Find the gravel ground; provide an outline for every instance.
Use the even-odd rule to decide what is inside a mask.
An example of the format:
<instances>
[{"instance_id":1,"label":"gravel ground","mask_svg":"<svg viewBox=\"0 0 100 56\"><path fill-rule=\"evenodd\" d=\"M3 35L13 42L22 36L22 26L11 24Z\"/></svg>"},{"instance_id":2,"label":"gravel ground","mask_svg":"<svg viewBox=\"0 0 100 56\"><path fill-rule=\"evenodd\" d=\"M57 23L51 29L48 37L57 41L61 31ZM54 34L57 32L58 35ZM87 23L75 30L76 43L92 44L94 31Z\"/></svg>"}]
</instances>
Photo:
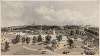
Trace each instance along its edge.
<instances>
[{"instance_id":1,"label":"gravel ground","mask_svg":"<svg viewBox=\"0 0 100 56\"><path fill-rule=\"evenodd\" d=\"M74 42L74 45L76 48L69 49L67 47L61 48L60 49L58 48L58 49L56 49L54 51L49 50L45 48L47 46L42 44L41 45L38 45L39 43L37 43L33 45L33 44L28 44L28 45L27 44L24 44L22 45L22 43L19 43L14 45L10 43L10 47L9 50L7 52L1 52L2 55L41 55L41 54L45 54L45 55L58 55L58 54L61 54L62 55L63 51L69 51L69 53L67 55L82 55L83 52L85 50L80 47L82 46L82 41L76 41ZM7 39L9 39L10 40L13 39L15 37L15 35L6 35L5 37L7 37ZM67 40L66 36L63 36L63 42L64 40ZM52 36L53 38L52 39L55 39L55 36ZM100 52L97 50L97 53L96 54L98 54ZM82 36L80 36L81 38ZM70 37L70 36L67 36ZM65 42L67 42L65 41ZM79 36L78 36L79 37ZM67 43L66 43L67 44Z\"/></svg>"}]
</instances>

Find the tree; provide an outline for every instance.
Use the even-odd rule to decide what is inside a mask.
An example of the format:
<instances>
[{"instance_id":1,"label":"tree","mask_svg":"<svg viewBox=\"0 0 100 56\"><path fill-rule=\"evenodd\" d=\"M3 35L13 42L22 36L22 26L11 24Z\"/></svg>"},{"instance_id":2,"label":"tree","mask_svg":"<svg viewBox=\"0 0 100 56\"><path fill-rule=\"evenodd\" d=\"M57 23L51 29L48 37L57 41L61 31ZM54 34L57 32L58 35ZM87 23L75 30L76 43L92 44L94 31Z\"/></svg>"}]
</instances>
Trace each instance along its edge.
<instances>
[{"instance_id":1,"label":"tree","mask_svg":"<svg viewBox=\"0 0 100 56\"><path fill-rule=\"evenodd\" d=\"M79 34L79 30L76 30L76 34Z\"/></svg>"},{"instance_id":2,"label":"tree","mask_svg":"<svg viewBox=\"0 0 100 56\"><path fill-rule=\"evenodd\" d=\"M38 42L41 42L42 40L42 36L40 34L38 37Z\"/></svg>"},{"instance_id":3,"label":"tree","mask_svg":"<svg viewBox=\"0 0 100 56\"><path fill-rule=\"evenodd\" d=\"M29 44L30 42L30 38L28 36L26 39L26 43Z\"/></svg>"},{"instance_id":4,"label":"tree","mask_svg":"<svg viewBox=\"0 0 100 56\"><path fill-rule=\"evenodd\" d=\"M36 43L37 41L36 35L35 37L34 35L32 42L32 43Z\"/></svg>"},{"instance_id":5,"label":"tree","mask_svg":"<svg viewBox=\"0 0 100 56\"><path fill-rule=\"evenodd\" d=\"M55 48L57 47L57 41L55 40L56 39L52 40L51 44L52 42L52 47Z\"/></svg>"},{"instance_id":6,"label":"tree","mask_svg":"<svg viewBox=\"0 0 100 56\"><path fill-rule=\"evenodd\" d=\"M10 46L9 47L9 42L6 41L4 44L4 49L1 50L3 51L7 51L8 50Z\"/></svg>"},{"instance_id":7,"label":"tree","mask_svg":"<svg viewBox=\"0 0 100 56\"><path fill-rule=\"evenodd\" d=\"M62 40L62 35L58 35L60 36L56 36L57 40L60 41Z\"/></svg>"},{"instance_id":8,"label":"tree","mask_svg":"<svg viewBox=\"0 0 100 56\"><path fill-rule=\"evenodd\" d=\"M68 37L68 41L67 39L68 44L70 47L71 49L73 42L73 40L69 38Z\"/></svg>"},{"instance_id":9,"label":"tree","mask_svg":"<svg viewBox=\"0 0 100 56\"><path fill-rule=\"evenodd\" d=\"M51 41L51 36L48 35L44 38L46 39L46 43L48 43L48 45Z\"/></svg>"},{"instance_id":10,"label":"tree","mask_svg":"<svg viewBox=\"0 0 100 56\"><path fill-rule=\"evenodd\" d=\"M17 35L15 39L12 39L12 43L15 44L19 42L20 42L20 35Z\"/></svg>"},{"instance_id":11,"label":"tree","mask_svg":"<svg viewBox=\"0 0 100 56\"><path fill-rule=\"evenodd\" d=\"M22 43L25 43L25 37L22 37Z\"/></svg>"},{"instance_id":12,"label":"tree","mask_svg":"<svg viewBox=\"0 0 100 56\"><path fill-rule=\"evenodd\" d=\"M17 35L15 39L16 43L20 42L20 35Z\"/></svg>"},{"instance_id":13,"label":"tree","mask_svg":"<svg viewBox=\"0 0 100 56\"><path fill-rule=\"evenodd\" d=\"M73 35L74 33L74 31L72 31L71 30L70 35Z\"/></svg>"},{"instance_id":14,"label":"tree","mask_svg":"<svg viewBox=\"0 0 100 56\"><path fill-rule=\"evenodd\" d=\"M16 40L14 39L13 39L10 41L14 44L16 44Z\"/></svg>"}]
</instances>

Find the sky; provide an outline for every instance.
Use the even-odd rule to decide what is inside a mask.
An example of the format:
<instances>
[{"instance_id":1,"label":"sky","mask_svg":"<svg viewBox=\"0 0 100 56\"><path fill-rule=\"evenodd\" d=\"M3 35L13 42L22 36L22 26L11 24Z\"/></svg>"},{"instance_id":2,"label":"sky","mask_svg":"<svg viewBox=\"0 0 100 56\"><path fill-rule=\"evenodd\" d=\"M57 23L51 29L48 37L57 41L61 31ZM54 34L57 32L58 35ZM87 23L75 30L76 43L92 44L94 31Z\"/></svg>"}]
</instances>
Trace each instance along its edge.
<instances>
[{"instance_id":1,"label":"sky","mask_svg":"<svg viewBox=\"0 0 100 56\"><path fill-rule=\"evenodd\" d=\"M99 25L98 10L98 3L95 1L3 1L1 4L1 14L2 18L1 21L1 25L2 27L11 26L29 25L32 24L38 24L53 25L53 24L60 25L68 25L66 24L73 25L86 25L86 24L98 26Z\"/></svg>"}]
</instances>

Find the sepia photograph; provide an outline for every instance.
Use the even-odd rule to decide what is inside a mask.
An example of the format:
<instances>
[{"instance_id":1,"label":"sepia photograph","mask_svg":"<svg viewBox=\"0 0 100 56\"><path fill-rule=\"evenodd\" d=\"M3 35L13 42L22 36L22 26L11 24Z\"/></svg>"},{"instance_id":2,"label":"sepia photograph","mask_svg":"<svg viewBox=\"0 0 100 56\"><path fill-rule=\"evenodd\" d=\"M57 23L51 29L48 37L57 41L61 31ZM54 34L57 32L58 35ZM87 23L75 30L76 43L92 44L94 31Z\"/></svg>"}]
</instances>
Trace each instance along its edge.
<instances>
[{"instance_id":1,"label":"sepia photograph","mask_svg":"<svg viewBox=\"0 0 100 56\"><path fill-rule=\"evenodd\" d=\"M1 44L1 55L99 55L99 20L98 15L99 9L99 5L98 1L58 1L54 0L50 1L23 1L7 1L3 0L5 1L1 1L1 36L0 40Z\"/></svg>"}]
</instances>

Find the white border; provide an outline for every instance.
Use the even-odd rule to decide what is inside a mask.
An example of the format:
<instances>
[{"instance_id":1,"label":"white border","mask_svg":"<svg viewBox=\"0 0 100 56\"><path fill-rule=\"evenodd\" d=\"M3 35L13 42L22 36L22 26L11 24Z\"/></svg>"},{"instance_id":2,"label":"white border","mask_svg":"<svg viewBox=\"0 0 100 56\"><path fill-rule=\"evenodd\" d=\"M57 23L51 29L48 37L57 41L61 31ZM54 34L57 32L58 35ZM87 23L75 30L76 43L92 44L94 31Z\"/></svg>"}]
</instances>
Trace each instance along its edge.
<instances>
[{"instance_id":1,"label":"white border","mask_svg":"<svg viewBox=\"0 0 100 56\"><path fill-rule=\"evenodd\" d=\"M1 0L4 1L100 1L98 0Z\"/></svg>"},{"instance_id":2,"label":"white border","mask_svg":"<svg viewBox=\"0 0 100 56\"><path fill-rule=\"evenodd\" d=\"M99 8L100 9L100 8L99 4L100 6L99 0L1 0L3 1L98 1L99 5L98 4ZM100 45L99 48L99 55L1 55L4 56L99 56L100 54ZM1 48L1 1L0 2L0 50ZM100 19L99 17L100 13L100 11L98 13L98 18ZM99 46L100 44L100 39L99 41ZM1 49L0 51L0 56L1 54ZM99 20L99 24L100 26L100 22ZM100 35L100 30L99 33ZM100 28L100 27L99 26L99 28Z\"/></svg>"}]
</instances>

